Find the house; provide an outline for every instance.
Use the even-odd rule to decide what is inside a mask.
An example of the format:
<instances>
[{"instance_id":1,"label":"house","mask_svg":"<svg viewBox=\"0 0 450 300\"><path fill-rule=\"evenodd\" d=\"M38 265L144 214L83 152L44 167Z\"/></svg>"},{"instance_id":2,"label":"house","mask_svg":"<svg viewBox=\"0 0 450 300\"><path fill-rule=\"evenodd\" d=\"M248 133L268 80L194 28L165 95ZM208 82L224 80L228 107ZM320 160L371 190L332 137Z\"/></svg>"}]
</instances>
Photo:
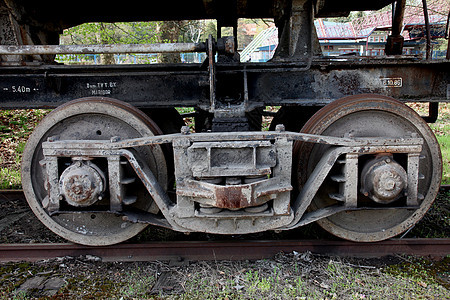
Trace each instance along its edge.
<instances>
[{"instance_id":1,"label":"house","mask_svg":"<svg viewBox=\"0 0 450 300\"><path fill-rule=\"evenodd\" d=\"M337 22L320 19L315 20L314 23L321 47L323 55L328 56L350 55L367 56L375 56L384 55L385 44L390 33L391 19L391 11L384 11L370 14L360 18L355 19L350 22ZM404 21L404 28L402 34L404 38L404 42L403 55L425 55L426 39L426 33L423 15L422 11L416 7L406 9ZM245 61L260 62L269 60L273 55L277 45L278 30L274 26L260 33L248 47L241 52L241 61ZM432 39L443 38L445 35L446 21L445 23L446 16L434 13L436 11L446 11L441 7L434 7L430 12L429 20L430 22L430 33ZM445 55L444 51L434 51L432 58L439 58ZM436 1L437 5L444 5L445 2ZM263 39L259 37L264 35L266 35ZM270 31L270 35L266 34Z\"/></svg>"}]
</instances>

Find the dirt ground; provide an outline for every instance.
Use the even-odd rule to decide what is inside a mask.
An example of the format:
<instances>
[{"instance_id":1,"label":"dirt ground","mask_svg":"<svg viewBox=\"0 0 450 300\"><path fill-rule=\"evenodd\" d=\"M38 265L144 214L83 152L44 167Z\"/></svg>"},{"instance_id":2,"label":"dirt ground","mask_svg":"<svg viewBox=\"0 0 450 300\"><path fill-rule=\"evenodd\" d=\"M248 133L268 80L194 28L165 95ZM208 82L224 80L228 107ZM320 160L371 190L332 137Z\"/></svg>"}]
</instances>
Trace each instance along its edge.
<instances>
[{"instance_id":1,"label":"dirt ground","mask_svg":"<svg viewBox=\"0 0 450 300\"><path fill-rule=\"evenodd\" d=\"M449 258L434 262L423 258L400 256L366 259L332 257L293 252L294 253L280 253L271 259L251 261L202 261L181 263L166 261L124 263L120 262L107 263L94 256L66 257L32 263L14 263L0 264L0 299L383 299L450 299Z\"/></svg>"}]
</instances>

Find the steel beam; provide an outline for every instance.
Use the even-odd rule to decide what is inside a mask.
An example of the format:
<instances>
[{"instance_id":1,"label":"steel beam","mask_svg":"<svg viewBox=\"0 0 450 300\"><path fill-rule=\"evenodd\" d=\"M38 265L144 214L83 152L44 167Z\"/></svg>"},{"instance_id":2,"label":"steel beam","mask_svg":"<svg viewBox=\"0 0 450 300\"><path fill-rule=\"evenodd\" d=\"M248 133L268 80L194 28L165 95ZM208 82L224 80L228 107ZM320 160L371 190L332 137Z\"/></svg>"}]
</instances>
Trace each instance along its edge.
<instances>
[{"instance_id":1,"label":"steel beam","mask_svg":"<svg viewBox=\"0 0 450 300\"><path fill-rule=\"evenodd\" d=\"M358 58L341 60L335 59L315 60L307 72L293 63L235 64L216 64L216 105L234 95L234 101L247 101L246 111L267 105L324 105L345 96L366 93L382 94L407 102L421 101L428 102L441 102L450 101L450 61L423 61L412 59L395 59L383 60ZM199 64L181 64L183 65L63 66L13 67L0 68L0 108L32 108L55 107L74 99L92 96L103 96L115 98L139 107L151 107L196 106L208 110L211 104L210 95L209 72Z\"/></svg>"}]
</instances>

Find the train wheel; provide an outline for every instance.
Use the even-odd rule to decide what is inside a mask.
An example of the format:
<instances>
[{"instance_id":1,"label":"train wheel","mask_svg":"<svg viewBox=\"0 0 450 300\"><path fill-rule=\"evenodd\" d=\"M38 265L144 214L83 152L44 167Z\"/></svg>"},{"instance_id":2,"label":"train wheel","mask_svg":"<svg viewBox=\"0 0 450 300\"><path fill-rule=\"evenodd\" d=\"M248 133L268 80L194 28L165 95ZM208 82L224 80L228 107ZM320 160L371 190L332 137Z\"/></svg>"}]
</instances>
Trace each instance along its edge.
<instances>
[{"instance_id":1,"label":"train wheel","mask_svg":"<svg viewBox=\"0 0 450 300\"><path fill-rule=\"evenodd\" d=\"M336 101L318 111L304 126L300 132L312 134L341 137L347 136L360 137L399 137L416 136L425 139L422 152L419 173L424 175L423 179L419 181L419 193L424 196L418 209L414 210L400 209L353 211L339 213L318 221L319 225L334 235L348 240L368 242L384 240L402 233L422 218L433 202L439 189L442 171L442 161L439 145L433 133L425 121L411 109L402 103L389 97L370 94L365 94L346 97ZM326 150L328 146L303 143L296 143L294 148L297 164L297 181L300 188L304 184L320 158ZM330 199L328 192L329 185L323 184L311 205L313 210L335 204L335 200ZM363 194L359 194L358 201L367 201Z\"/></svg>"},{"instance_id":2,"label":"train wheel","mask_svg":"<svg viewBox=\"0 0 450 300\"><path fill-rule=\"evenodd\" d=\"M62 140L108 140L112 137L117 136L124 138L135 138L160 134L160 130L153 121L140 111L128 104L114 99L93 97L75 100L61 106L50 113L35 129L28 141L23 155L22 166L22 183L25 195L30 206L41 222L54 232L66 239L76 243L88 245L107 245L122 242L134 236L147 226L143 224L134 224L122 221L122 217L107 213L62 213L50 216L42 204L46 195L45 184L44 167L39 163L43 160L42 143L52 136L57 136ZM166 159L161 147L140 147L135 149L141 158L145 160L162 186L166 188L168 179ZM155 206L144 187L139 183L136 187L137 201L131 206L146 211L155 211Z\"/></svg>"}]
</instances>

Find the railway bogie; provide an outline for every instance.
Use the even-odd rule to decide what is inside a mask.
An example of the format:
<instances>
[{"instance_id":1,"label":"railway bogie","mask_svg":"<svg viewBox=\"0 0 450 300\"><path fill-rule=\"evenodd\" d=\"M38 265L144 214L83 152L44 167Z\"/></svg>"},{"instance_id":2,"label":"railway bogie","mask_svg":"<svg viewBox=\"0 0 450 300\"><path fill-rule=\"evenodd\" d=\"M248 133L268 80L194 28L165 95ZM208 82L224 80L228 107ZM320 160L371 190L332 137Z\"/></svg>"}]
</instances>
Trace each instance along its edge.
<instances>
[{"instance_id":1,"label":"railway bogie","mask_svg":"<svg viewBox=\"0 0 450 300\"><path fill-rule=\"evenodd\" d=\"M38 218L54 232L73 242L90 245L104 245L122 242L136 235L149 224L184 232L204 232L220 234L244 234L269 230L288 230L315 222L334 235L348 240L369 242L387 239L407 230L423 217L437 194L441 179L442 161L438 143L424 119L405 105L405 101L430 102L430 120L436 117L438 102L449 100L450 60L431 61L398 56L385 59L322 57L313 23L314 17L343 15L350 11L380 8L394 1L380 0L367 2L322 0L250 1L171 1L171 9L156 9L143 16L134 10L119 13L110 7L97 14L97 3L87 12L65 10L57 14L47 14L53 7L50 2L0 0L0 20L5 27L0 36L0 107L8 108L57 107L36 127L25 148L22 165L22 184L28 203ZM238 17L273 17L280 33L278 48L272 61L265 63L242 63L237 60L235 37L221 37L200 43L111 46L51 46L56 34L62 29L87 21L119 21L124 15L126 20L154 20L216 18L219 26L236 26ZM142 52L207 52L204 64L65 66L53 63L54 54L63 53L126 53L132 50ZM263 108L268 105L280 106L268 131L261 131ZM177 106L194 108L195 131L188 127L176 110ZM394 28L386 53L396 55L400 46ZM401 13L397 8L393 26L401 22Z\"/></svg>"}]
</instances>

